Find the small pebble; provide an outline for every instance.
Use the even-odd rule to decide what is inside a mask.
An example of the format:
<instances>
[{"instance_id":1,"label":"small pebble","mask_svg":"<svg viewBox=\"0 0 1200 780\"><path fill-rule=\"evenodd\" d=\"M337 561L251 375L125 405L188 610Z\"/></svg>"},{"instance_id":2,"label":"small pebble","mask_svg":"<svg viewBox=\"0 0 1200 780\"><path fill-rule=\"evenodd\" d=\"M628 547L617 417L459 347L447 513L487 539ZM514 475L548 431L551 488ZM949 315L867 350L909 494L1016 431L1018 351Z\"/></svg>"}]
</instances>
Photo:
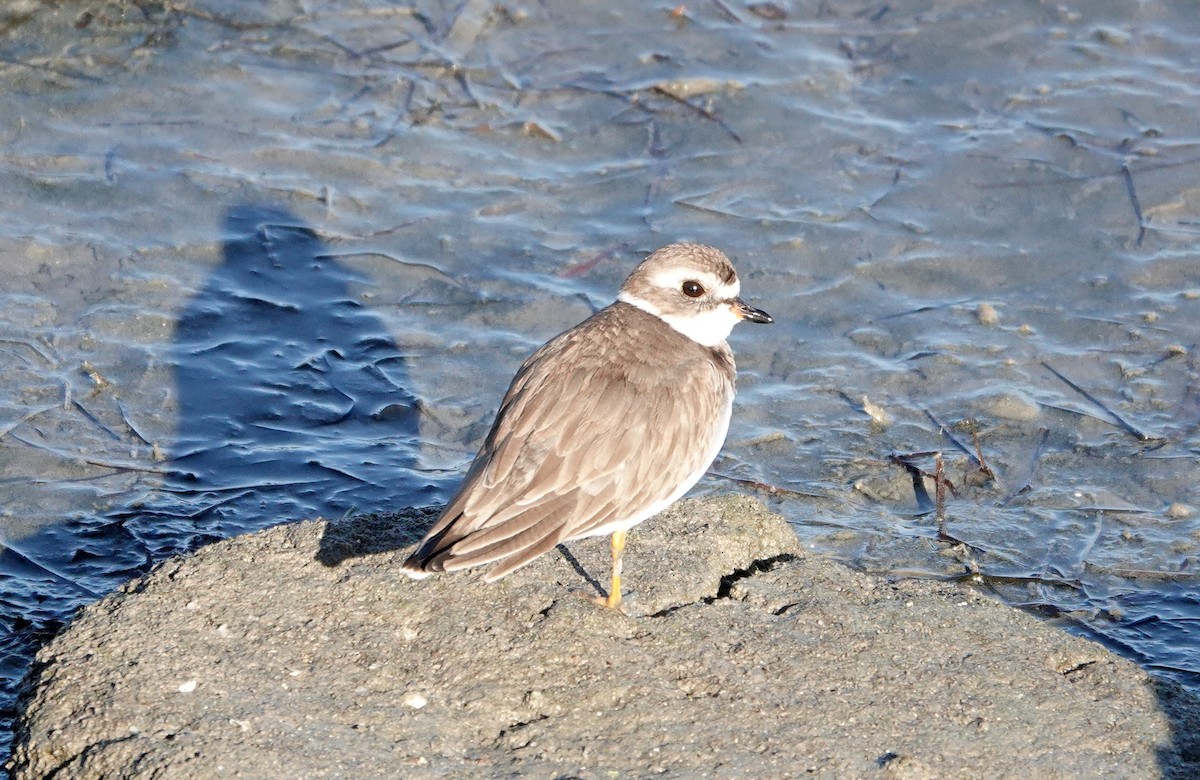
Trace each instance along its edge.
<instances>
[{"instance_id":1,"label":"small pebble","mask_svg":"<svg viewBox=\"0 0 1200 780\"><path fill-rule=\"evenodd\" d=\"M421 709L427 705L428 701L426 697L418 693L410 692L403 697L402 702L404 705L414 709Z\"/></svg>"},{"instance_id":2,"label":"small pebble","mask_svg":"<svg viewBox=\"0 0 1200 780\"><path fill-rule=\"evenodd\" d=\"M882 407L872 402L864 395L862 398L862 403L863 411L870 416L873 421L878 424L884 426L890 425L893 420L892 416Z\"/></svg>"},{"instance_id":3,"label":"small pebble","mask_svg":"<svg viewBox=\"0 0 1200 780\"><path fill-rule=\"evenodd\" d=\"M975 310L976 317L979 323L988 326L993 326L999 324L999 314L993 305L989 303L980 303Z\"/></svg>"},{"instance_id":4,"label":"small pebble","mask_svg":"<svg viewBox=\"0 0 1200 780\"><path fill-rule=\"evenodd\" d=\"M772 21L781 21L787 18L787 11L781 6L772 2L760 2L747 5L747 10L761 18Z\"/></svg>"},{"instance_id":5,"label":"small pebble","mask_svg":"<svg viewBox=\"0 0 1200 780\"><path fill-rule=\"evenodd\" d=\"M1113 46L1124 46L1129 42L1130 38L1129 33L1119 29L1111 27L1099 27L1093 31L1093 37L1099 42Z\"/></svg>"},{"instance_id":6,"label":"small pebble","mask_svg":"<svg viewBox=\"0 0 1200 780\"><path fill-rule=\"evenodd\" d=\"M524 123L522 128L523 134L533 137L551 141L557 143L562 141L562 135L546 124L531 120Z\"/></svg>"}]
</instances>

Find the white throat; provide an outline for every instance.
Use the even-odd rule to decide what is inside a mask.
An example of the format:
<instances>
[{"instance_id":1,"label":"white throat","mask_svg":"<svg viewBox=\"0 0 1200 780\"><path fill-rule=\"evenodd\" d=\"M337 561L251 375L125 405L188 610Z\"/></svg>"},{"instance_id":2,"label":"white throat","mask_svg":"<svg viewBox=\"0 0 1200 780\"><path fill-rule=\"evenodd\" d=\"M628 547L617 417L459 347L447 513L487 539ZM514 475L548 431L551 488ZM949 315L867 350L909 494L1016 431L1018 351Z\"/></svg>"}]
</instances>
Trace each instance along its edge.
<instances>
[{"instance_id":1,"label":"white throat","mask_svg":"<svg viewBox=\"0 0 1200 780\"><path fill-rule=\"evenodd\" d=\"M725 341L739 320L729 305L722 304L701 313L689 313L680 315L663 314L659 308L643 299L624 291L618 295L618 300L636 307L657 317L672 328L705 347L714 347Z\"/></svg>"}]
</instances>

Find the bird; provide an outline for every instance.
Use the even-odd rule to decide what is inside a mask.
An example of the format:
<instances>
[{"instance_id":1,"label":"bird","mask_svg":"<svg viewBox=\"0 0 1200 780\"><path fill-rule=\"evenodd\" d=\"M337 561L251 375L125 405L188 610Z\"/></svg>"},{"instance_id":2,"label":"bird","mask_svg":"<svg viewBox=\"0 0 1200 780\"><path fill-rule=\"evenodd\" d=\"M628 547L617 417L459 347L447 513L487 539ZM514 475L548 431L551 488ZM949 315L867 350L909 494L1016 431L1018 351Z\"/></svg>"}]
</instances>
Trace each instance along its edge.
<instances>
[{"instance_id":1,"label":"bird","mask_svg":"<svg viewBox=\"0 0 1200 780\"><path fill-rule=\"evenodd\" d=\"M611 609L622 609L622 556L629 530L677 501L702 477L717 455L728 433L735 390L735 361L727 339L737 322L772 323L772 316L740 299L740 281L729 257L714 247L693 243L673 243L649 254L623 281L616 301L546 343L521 365L504 396L491 428L452 500L400 568L413 579L492 564L483 579L494 582L564 542L595 536L611 536L612 572L607 597L595 599Z\"/></svg>"}]
</instances>

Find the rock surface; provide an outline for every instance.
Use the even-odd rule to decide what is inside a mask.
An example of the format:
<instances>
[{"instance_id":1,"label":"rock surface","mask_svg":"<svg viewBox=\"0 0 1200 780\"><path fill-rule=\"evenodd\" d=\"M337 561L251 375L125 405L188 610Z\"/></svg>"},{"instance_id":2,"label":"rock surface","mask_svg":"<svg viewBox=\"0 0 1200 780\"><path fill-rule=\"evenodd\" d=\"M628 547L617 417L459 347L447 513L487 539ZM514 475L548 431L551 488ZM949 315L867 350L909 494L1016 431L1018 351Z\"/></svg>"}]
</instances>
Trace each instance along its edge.
<instances>
[{"instance_id":1,"label":"rock surface","mask_svg":"<svg viewBox=\"0 0 1200 780\"><path fill-rule=\"evenodd\" d=\"M601 608L571 591L592 592L607 577L608 543L600 539L574 543L489 586L473 573L410 581L397 568L412 525L428 524L420 515L286 525L215 544L169 562L85 610L42 651L27 684L11 769L15 778L641 777L1099 777L1190 777L1199 769L1197 701L1100 647L952 584L882 581L801 551L789 526L750 498L727 497L685 502L634 530L626 554L629 616Z\"/></svg>"}]
</instances>

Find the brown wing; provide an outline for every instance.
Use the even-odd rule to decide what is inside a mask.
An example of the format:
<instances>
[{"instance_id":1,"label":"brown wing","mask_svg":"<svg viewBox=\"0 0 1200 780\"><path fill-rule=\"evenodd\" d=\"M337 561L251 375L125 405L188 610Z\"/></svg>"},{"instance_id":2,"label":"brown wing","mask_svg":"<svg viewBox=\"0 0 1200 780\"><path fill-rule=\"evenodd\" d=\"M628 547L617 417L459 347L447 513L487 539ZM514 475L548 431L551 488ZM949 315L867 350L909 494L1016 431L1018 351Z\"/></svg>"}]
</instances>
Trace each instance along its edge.
<instances>
[{"instance_id":1,"label":"brown wing","mask_svg":"<svg viewBox=\"0 0 1200 780\"><path fill-rule=\"evenodd\" d=\"M682 482L708 465L711 443L733 397L732 362L727 349L713 353L675 332L654 317L624 304L616 304L550 342L524 363L505 396L492 429L457 494L405 567L425 571L453 570L502 561L487 579L496 579L564 541L585 536L606 524L631 518L671 496ZM662 345L654 360L646 362L645 344ZM614 321L617 307L623 307L620 326Z\"/></svg>"}]
</instances>

